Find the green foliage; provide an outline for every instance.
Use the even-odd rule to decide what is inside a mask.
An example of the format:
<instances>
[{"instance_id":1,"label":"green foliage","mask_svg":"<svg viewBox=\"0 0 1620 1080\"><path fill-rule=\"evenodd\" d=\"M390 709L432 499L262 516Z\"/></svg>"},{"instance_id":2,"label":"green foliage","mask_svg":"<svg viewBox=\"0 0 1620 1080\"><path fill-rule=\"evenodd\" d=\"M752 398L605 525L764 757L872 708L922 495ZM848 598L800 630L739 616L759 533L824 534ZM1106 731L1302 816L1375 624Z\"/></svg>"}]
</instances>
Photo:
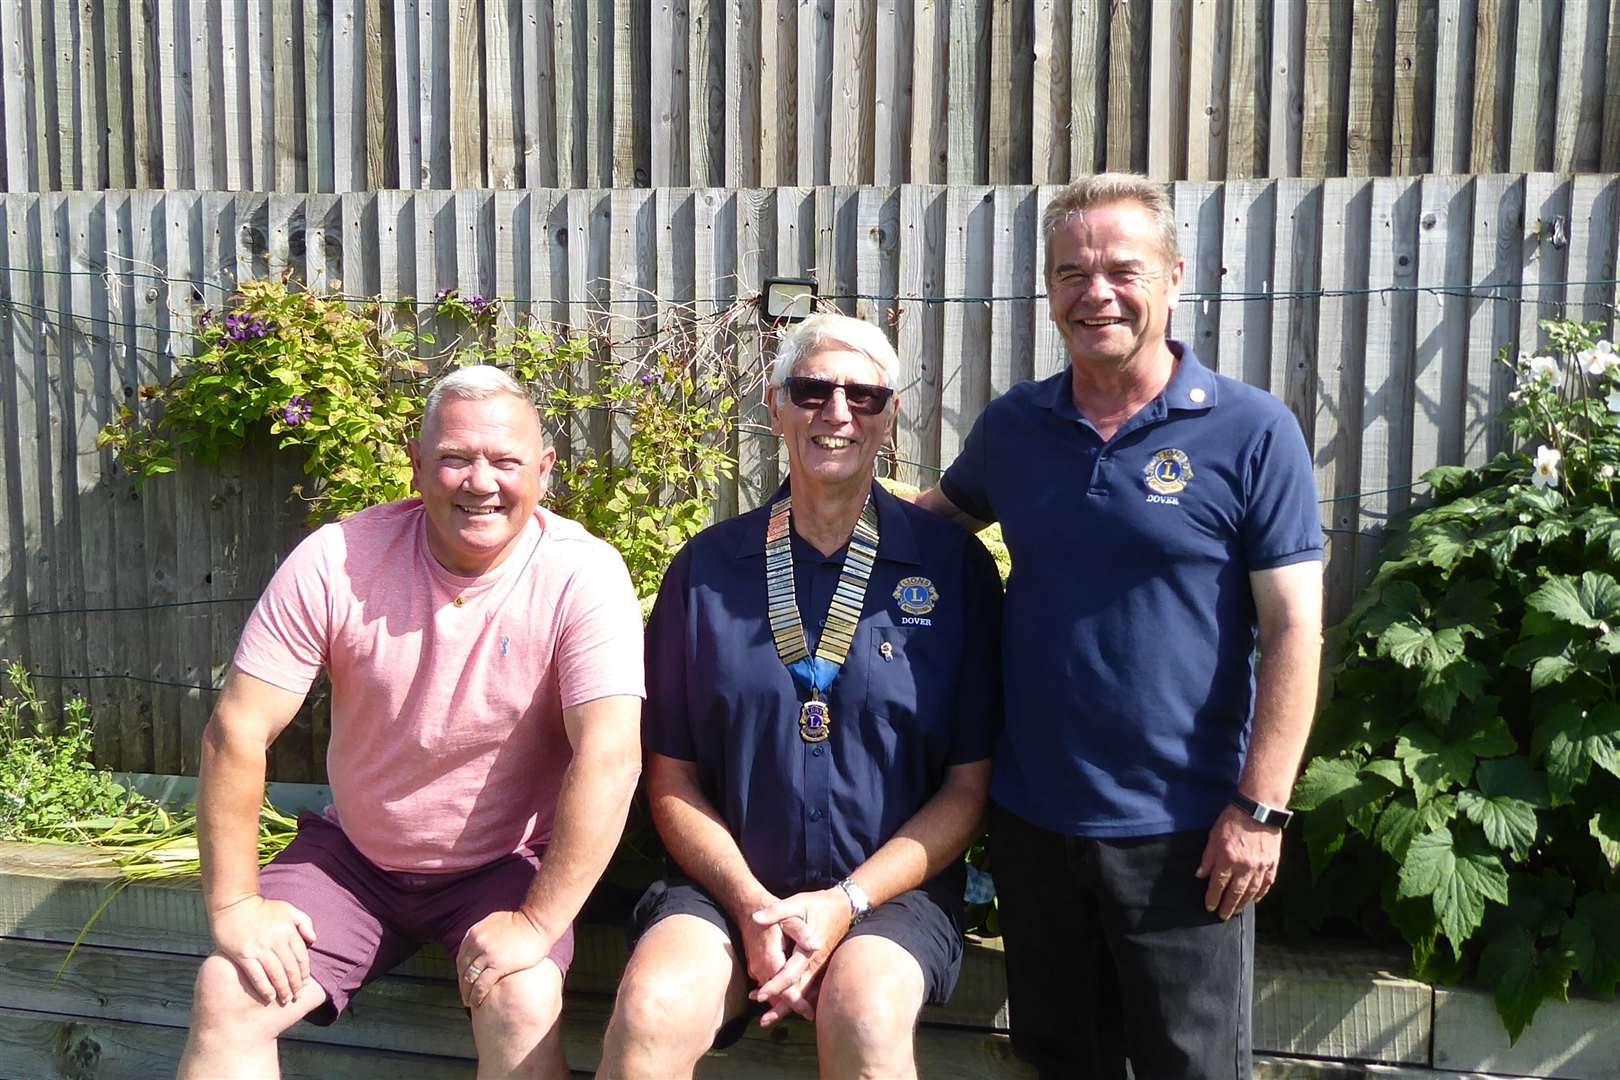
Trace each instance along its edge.
<instances>
[{"instance_id":1,"label":"green foliage","mask_svg":"<svg viewBox=\"0 0 1620 1080\"><path fill-rule=\"evenodd\" d=\"M642 597L652 595L673 552L707 523L719 482L733 473L729 423L737 399L731 357L715 344L720 335L666 334L651 348L623 351L609 342L562 337L541 323L499 326L500 301L445 290L432 309L440 332L454 332L455 342L440 348L416 321L414 303L350 305L342 297L292 289L281 279L244 282L224 312L200 315L197 353L162 386L142 386L136 404L124 406L98 438L139 481L173 472L184 456L207 462L237 451L257 432L268 432L280 448L300 454L309 480L298 491L309 503L311 524L341 518L366 507L411 495L411 472L405 446L421 415L432 379L453 366L485 362L503 368L528 388L547 420L550 434L569 449L552 477L551 505L617 547ZM594 454L566 440L571 425L611 426L614 450Z\"/></svg>"},{"instance_id":2,"label":"green foliage","mask_svg":"<svg viewBox=\"0 0 1620 1080\"><path fill-rule=\"evenodd\" d=\"M0 840L34 839L82 840L110 827L139 802L92 764L93 733L86 703L77 697L67 702L61 724L52 733L26 670L14 662L4 666L6 687L0 694Z\"/></svg>"},{"instance_id":3,"label":"green foliage","mask_svg":"<svg viewBox=\"0 0 1620 1080\"><path fill-rule=\"evenodd\" d=\"M1434 500L1393 525L1371 581L1331 640L1338 660L1308 766L1295 790L1314 876L1326 883L1346 867L1382 876L1379 893L1337 888L1310 911L1311 922L1337 916L1392 926L1408 941L1419 974L1443 978L1471 972L1492 988L1506 1030L1516 1040L1544 1000L1566 996L1572 978L1607 994L1620 979L1620 707L1615 663L1620 650L1620 519L1615 500L1620 438L1620 355L1597 337L1601 324L1547 323L1553 351L1510 364L1520 380L1502 420L1530 452L1502 455L1481 469L1444 468L1427 474Z\"/></svg>"}]
</instances>

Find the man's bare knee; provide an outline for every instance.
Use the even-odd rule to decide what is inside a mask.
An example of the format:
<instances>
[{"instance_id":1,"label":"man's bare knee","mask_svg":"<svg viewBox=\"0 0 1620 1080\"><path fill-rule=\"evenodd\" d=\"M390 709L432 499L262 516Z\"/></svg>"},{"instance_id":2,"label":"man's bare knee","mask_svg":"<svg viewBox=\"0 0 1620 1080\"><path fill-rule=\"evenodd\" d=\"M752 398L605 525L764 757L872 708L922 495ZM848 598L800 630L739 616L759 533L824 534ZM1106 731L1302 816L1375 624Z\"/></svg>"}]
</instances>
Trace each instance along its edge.
<instances>
[{"instance_id":1,"label":"man's bare knee","mask_svg":"<svg viewBox=\"0 0 1620 1080\"><path fill-rule=\"evenodd\" d=\"M234 1039L249 1042L275 1038L323 1002L326 994L312 979L307 981L294 1001L288 1006L267 1005L252 992L233 963L218 953L204 959L195 980L192 1013L192 1028L199 1036Z\"/></svg>"},{"instance_id":2,"label":"man's bare knee","mask_svg":"<svg viewBox=\"0 0 1620 1080\"><path fill-rule=\"evenodd\" d=\"M528 1034L537 1041L545 1036L557 1022L561 1012L561 978L554 965L547 962L535 968L506 977L496 984L477 1011L508 1032Z\"/></svg>"}]
</instances>

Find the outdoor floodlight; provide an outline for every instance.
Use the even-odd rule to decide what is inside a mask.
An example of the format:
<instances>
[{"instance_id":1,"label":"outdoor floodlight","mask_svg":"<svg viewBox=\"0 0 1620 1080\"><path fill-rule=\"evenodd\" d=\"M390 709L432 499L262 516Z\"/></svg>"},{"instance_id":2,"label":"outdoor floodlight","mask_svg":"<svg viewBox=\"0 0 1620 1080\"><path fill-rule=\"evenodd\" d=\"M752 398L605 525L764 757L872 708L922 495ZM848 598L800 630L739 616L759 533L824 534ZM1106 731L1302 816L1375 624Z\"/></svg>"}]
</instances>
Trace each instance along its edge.
<instances>
[{"instance_id":1,"label":"outdoor floodlight","mask_svg":"<svg viewBox=\"0 0 1620 1080\"><path fill-rule=\"evenodd\" d=\"M763 309L764 317L771 322L795 322L805 319L812 314L817 288L815 280L806 278L767 277L762 284Z\"/></svg>"}]
</instances>

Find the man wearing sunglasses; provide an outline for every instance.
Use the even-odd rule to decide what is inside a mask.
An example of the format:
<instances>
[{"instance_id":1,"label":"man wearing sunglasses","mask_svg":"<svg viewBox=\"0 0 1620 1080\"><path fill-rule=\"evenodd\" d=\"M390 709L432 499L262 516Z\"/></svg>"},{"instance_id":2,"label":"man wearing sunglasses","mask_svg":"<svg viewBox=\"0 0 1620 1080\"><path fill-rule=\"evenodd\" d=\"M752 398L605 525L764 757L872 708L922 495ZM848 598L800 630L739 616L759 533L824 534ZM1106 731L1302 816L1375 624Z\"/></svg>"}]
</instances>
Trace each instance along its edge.
<instances>
[{"instance_id":1,"label":"man wearing sunglasses","mask_svg":"<svg viewBox=\"0 0 1620 1080\"><path fill-rule=\"evenodd\" d=\"M991 786L990 855L1000 903L1014 1047L1046 1077L1123 1078L1128 1060L1136 1076L1163 1080L1249 1077L1253 904L1267 893L1276 874L1287 802L1313 713L1320 645L1322 541L1310 457L1296 420L1274 397L1206 369L1188 346L1165 336L1184 274L1171 207L1163 187L1133 174L1105 174L1078 181L1055 197L1043 219L1050 314L1067 348L1069 365L1055 377L1014 387L979 416L956 461L919 503L973 528L999 520L1012 558L1004 631L1006 725Z\"/></svg>"},{"instance_id":2,"label":"man wearing sunglasses","mask_svg":"<svg viewBox=\"0 0 1620 1080\"><path fill-rule=\"evenodd\" d=\"M635 948L621 984L598 1076L615 1079L688 1077L706 1049L736 1040L754 1014L767 1026L794 1012L815 1021L822 1076L915 1076L911 1033L922 1004L948 998L961 962L962 851L980 829L998 715L999 580L987 551L961 530L890 495L874 482L874 463L896 420L895 352L879 327L839 315L806 319L782 342L766 395L774 430L786 441L790 478L762 508L706 530L679 552L665 578L648 628L649 702L644 729L648 791L655 823L680 873L652 886L634 913Z\"/></svg>"}]
</instances>

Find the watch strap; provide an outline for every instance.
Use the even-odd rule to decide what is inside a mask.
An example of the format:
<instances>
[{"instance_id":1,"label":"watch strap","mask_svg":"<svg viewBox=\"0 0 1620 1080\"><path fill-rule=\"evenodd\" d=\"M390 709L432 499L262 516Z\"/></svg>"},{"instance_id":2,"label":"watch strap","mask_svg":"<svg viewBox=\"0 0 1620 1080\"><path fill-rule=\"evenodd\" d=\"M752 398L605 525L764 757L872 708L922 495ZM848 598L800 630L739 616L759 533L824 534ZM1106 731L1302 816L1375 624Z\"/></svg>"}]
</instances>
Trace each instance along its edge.
<instances>
[{"instance_id":1,"label":"watch strap","mask_svg":"<svg viewBox=\"0 0 1620 1080\"><path fill-rule=\"evenodd\" d=\"M871 909L870 899L862 888L849 877L838 881L837 886L845 895L850 905L852 913L851 925L859 922L867 916Z\"/></svg>"},{"instance_id":2,"label":"watch strap","mask_svg":"<svg viewBox=\"0 0 1620 1080\"><path fill-rule=\"evenodd\" d=\"M1264 825L1274 826L1280 829L1286 829L1293 819L1293 813L1288 810L1267 805L1249 798L1238 791L1231 797L1231 803L1256 821Z\"/></svg>"}]
</instances>

